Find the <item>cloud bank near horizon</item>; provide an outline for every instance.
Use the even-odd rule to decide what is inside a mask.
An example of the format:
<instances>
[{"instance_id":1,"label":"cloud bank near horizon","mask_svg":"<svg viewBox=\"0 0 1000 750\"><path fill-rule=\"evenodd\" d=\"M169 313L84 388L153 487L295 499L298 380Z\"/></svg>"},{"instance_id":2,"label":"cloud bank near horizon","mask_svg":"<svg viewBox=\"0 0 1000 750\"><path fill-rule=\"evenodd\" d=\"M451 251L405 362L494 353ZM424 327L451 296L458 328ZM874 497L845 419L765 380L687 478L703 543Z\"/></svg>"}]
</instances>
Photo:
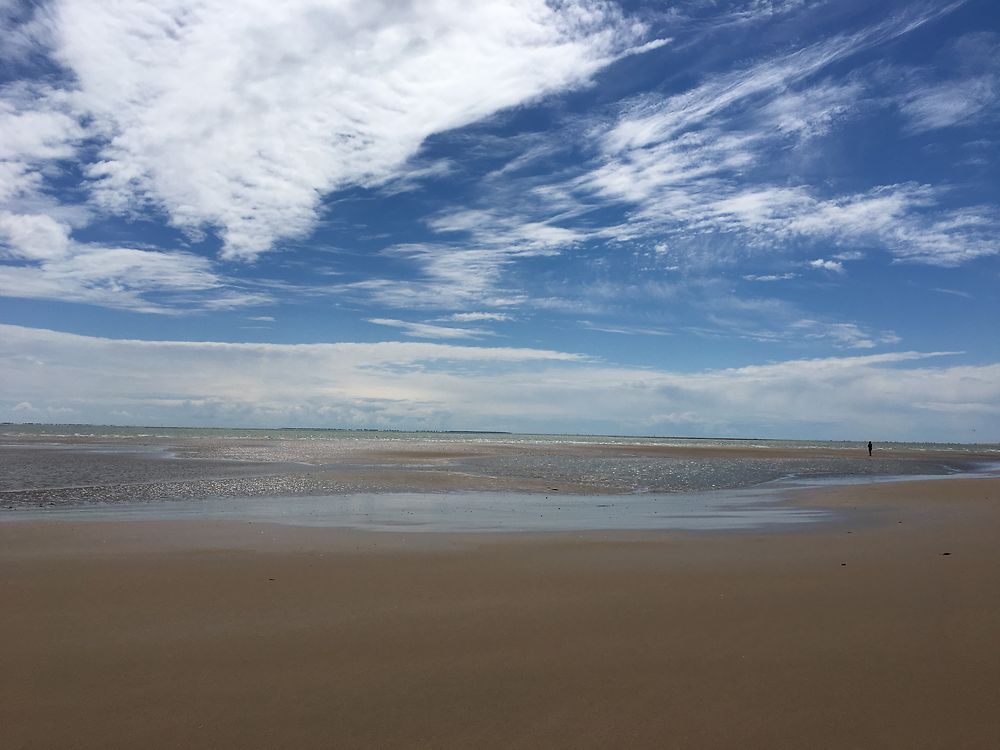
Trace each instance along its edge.
<instances>
[{"instance_id":1,"label":"cloud bank near horizon","mask_svg":"<svg viewBox=\"0 0 1000 750\"><path fill-rule=\"evenodd\" d=\"M0 402L0 420L17 421L243 426L379 427L413 429L495 429L523 431L755 436L764 437L982 442L1000 440L1000 363L972 366L946 365L947 353L902 352L848 357L798 360L688 373L620 366L572 353L528 348L484 347L415 342L339 343L296 345L110 339L2 324L0 328L0 358L7 384Z\"/></svg>"}]
</instances>

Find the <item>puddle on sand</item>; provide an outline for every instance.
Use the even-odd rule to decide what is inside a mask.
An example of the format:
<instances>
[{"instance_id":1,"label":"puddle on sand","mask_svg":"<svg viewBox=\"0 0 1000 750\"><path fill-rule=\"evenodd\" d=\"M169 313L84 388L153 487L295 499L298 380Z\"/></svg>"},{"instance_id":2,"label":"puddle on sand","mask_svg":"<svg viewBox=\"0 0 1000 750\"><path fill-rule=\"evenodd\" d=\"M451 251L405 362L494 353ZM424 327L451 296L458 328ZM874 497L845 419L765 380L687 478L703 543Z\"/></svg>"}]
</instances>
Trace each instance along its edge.
<instances>
[{"instance_id":1,"label":"puddle on sand","mask_svg":"<svg viewBox=\"0 0 1000 750\"><path fill-rule=\"evenodd\" d=\"M551 495L487 492L423 493L375 493L296 497L219 498L189 501L182 500L157 503L98 505L76 508L27 509L4 514L4 520L98 521L201 520L230 520L303 526L415 532L498 532L620 530L739 530L798 525L832 519L832 511L801 508L782 502L783 496L774 487L688 493L628 495Z\"/></svg>"}]
</instances>

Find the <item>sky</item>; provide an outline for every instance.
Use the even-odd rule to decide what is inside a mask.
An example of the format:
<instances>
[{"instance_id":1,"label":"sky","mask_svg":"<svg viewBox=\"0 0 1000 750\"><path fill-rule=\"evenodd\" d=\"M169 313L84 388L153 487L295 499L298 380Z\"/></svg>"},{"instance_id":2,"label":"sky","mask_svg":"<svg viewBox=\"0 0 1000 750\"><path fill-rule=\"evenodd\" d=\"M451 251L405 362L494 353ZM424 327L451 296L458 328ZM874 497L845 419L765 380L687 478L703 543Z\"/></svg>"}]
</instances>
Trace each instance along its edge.
<instances>
[{"instance_id":1,"label":"sky","mask_svg":"<svg viewBox=\"0 0 1000 750\"><path fill-rule=\"evenodd\" d=\"M993 0L865 2L854 0L690 0L676 3L597 0L226 0L0 0L0 421L158 425L504 430L534 432L1000 443L1000 9Z\"/></svg>"}]
</instances>

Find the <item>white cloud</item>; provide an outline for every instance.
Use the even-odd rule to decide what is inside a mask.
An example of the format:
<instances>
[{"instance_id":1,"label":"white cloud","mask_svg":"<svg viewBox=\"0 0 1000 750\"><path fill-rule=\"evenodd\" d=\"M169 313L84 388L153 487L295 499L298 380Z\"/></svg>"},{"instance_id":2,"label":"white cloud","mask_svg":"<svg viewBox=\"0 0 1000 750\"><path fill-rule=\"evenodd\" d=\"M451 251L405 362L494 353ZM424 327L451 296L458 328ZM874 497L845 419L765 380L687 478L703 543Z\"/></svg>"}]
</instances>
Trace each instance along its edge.
<instances>
[{"instance_id":1,"label":"white cloud","mask_svg":"<svg viewBox=\"0 0 1000 750\"><path fill-rule=\"evenodd\" d=\"M541 221L533 221L482 210L462 210L437 216L427 222L433 231L447 235L461 235L461 239L435 243L398 245L385 250L385 254L405 259L416 266L418 274L415 280L376 279L345 285L347 289L368 293L381 303L391 307L412 308L466 308L478 306L506 306L522 302L523 295L503 288L501 282L505 270L519 259L555 255L585 236L578 232Z\"/></svg>"},{"instance_id":2,"label":"white cloud","mask_svg":"<svg viewBox=\"0 0 1000 750\"><path fill-rule=\"evenodd\" d=\"M953 296L957 296L966 299L974 299L975 297L970 293L964 291L944 288L933 288L932 291Z\"/></svg>"},{"instance_id":3,"label":"white cloud","mask_svg":"<svg viewBox=\"0 0 1000 750\"><path fill-rule=\"evenodd\" d=\"M742 279L753 282L771 282L791 279L796 277L796 274L789 272L782 274L770 274L756 275L752 274L744 275Z\"/></svg>"},{"instance_id":4,"label":"white cloud","mask_svg":"<svg viewBox=\"0 0 1000 750\"><path fill-rule=\"evenodd\" d=\"M915 130L927 130L959 125L968 125L1000 98L1000 81L994 76L983 76L961 81L925 86L911 92L901 106L903 112L911 121L911 127Z\"/></svg>"},{"instance_id":5,"label":"white cloud","mask_svg":"<svg viewBox=\"0 0 1000 750\"><path fill-rule=\"evenodd\" d=\"M38 261L58 259L68 255L70 246L69 227L44 214L21 214L0 210L0 253L14 258Z\"/></svg>"},{"instance_id":6,"label":"white cloud","mask_svg":"<svg viewBox=\"0 0 1000 750\"><path fill-rule=\"evenodd\" d=\"M816 74L856 53L906 33L960 5L956 4L902 15L858 33L835 37L782 56L763 60L747 68L711 76L688 91L662 99L646 97L625 108L615 122L591 126L600 153L593 167L569 182L536 194L560 198L553 210L563 211L570 195L635 206L623 225L604 229L603 234L626 242L640 237L673 238L674 255L683 255L698 234L741 234L739 247L790 248L795 237L883 247L900 260L948 266L1000 252L993 238L1000 232L1000 224L990 207L946 208L946 188L911 184L882 185L857 194L822 196L819 186L768 184L768 180L756 180L753 171L774 159L790 136L800 141L824 133L837 120L851 116L865 87L861 79L838 83L811 81ZM859 251L850 247L834 260L852 259ZM714 253L725 253L727 245L716 243ZM705 244L697 244L694 252L705 256Z\"/></svg>"},{"instance_id":7,"label":"white cloud","mask_svg":"<svg viewBox=\"0 0 1000 750\"><path fill-rule=\"evenodd\" d=\"M53 57L73 74L72 103L98 148L99 157L88 165L95 199L106 210L125 213L161 207L175 226L194 232L218 228L227 258L252 258L281 238L304 235L313 227L324 194L348 185L378 185L407 172L405 165L429 135L470 123L554 91L584 84L594 72L641 44L646 29L610 4L594 0L569 0L555 4L534 0L429 3L386 0L348 0L334 4L305 0L244 0L210 5L192 0L105 2L101 0L57 0L47 15Z\"/></svg>"},{"instance_id":8,"label":"white cloud","mask_svg":"<svg viewBox=\"0 0 1000 750\"><path fill-rule=\"evenodd\" d=\"M411 262L420 270L415 278L403 280L373 279L343 285L339 288L348 292L359 292L369 296L382 305L399 308L466 309L479 306L506 307L523 301L523 294L504 289L501 284L502 272L520 255L534 255L544 251L528 250L523 254L505 247L470 247L446 244L409 244L390 247L385 253Z\"/></svg>"},{"instance_id":9,"label":"white cloud","mask_svg":"<svg viewBox=\"0 0 1000 750\"><path fill-rule=\"evenodd\" d=\"M853 349L872 349L878 346L895 345L901 342L901 338L891 331L885 331L877 333L866 331L856 324L850 323L836 323L824 322L808 319L802 319L791 324L790 329L792 335L806 339L823 339L833 341L835 345Z\"/></svg>"},{"instance_id":10,"label":"white cloud","mask_svg":"<svg viewBox=\"0 0 1000 750\"><path fill-rule=\"evenodd\" d=\"M28 401L35 409L74 409L74 418L97 422L113 421L112 412L128 412L128 421L195 424L375 426L536 430L600 430L606 432L664 432L682 420L687 431L761 436L949 440L1000 440L1000 365L933 365L931 355L910 352L792 361L689 373L609 365L562 352L425 343L328 344L292 345L114 340L0 325L0 363L6 376L0 418L17 419L16 405Z\"/></svg>"},{"instance_id":11,"label":"white cloud","mask_svg":"<svg viewBox=\"0 0 1000 750\"><path fill-rule=\"evenodd\" d=\"M902 340L892 330L875 330L857 322L833 319L809 317L796 305L782 299L770 297L755 297L745 298L723 292L728 288L718 283L707 283L701 291L702 300L697 303L691 297L688 306L705 311L704 322L693 324L689 321L684 330L689 333L708 338L736 338L767 343L778 343L795 348L812 347L818 343L838 349L871 349L899 344Z\"/></svg>"},{"instance_id":12,"label":"white cloud","mask_svg":"<svg viewBox=\"0 0 1000 750\"><path fill-rule=\"evenodd\" d=\"M604 137L604 149L611 154L633 154L639 149L661 145L763 96L768 96L772 118L781 130L781 117L773 117L789 109L781 104L789 88L818 73L828 66L861 51L901 36L951 11L963 3L958 2L929 10L918 9L901 14L852 35L838 35L787 54L762 61L747 68L715 76L686 92L660 101L650 99L639 103L629 115L621 119ZM856 91L853 85L836 86L826 83L800 96L799 102L817 102L807 108L817 112L821 121L829 119L830 106L838 107ZM810 120L795 126L794 130L810 129L815 124Z\"/></svg>"},{"instance_id":13,"label":"white cloud","mask_svg":"<svg viewBox=\"0 0 1000 750\"><path fill-rule=\"evenodd\" d=\"M808 187L762 187L742 188L715 180L691 185L643 200L640 212L641 220L650 224L647 230L674 233L739 233L749 246L773 247L786 245L794 238L824 239L843 245L881 246L899 260L942 266L952 266L1000 252L995 239L1000 232L1000 220L990 206L972 206L955 209L941 208L949 190L945 188L911 184L883 185L863 193L818 199ZM865 254L855 249L845 249L826 264L861 259Z\"/></svg>"},{"instance_id":14,"label":"white cloud","mask_svg":"<svg viewBox=\"0 0 1000 750\"><path fill-rule=\"evenodd\" d=\"M0 87L0 160L22 160L28 162L67 158L74 154L74 143L84 135L84 131L73 115L69 96L65 92L46 84L15 83Z\"/></svg>"},{"instance_id":15,"label":"white cloud","mask_svg":"<svg viewBox=\"0 0 1000 750\"><path fill-rule=\"evenodd\" d=\"M877 44L897 38L956 8L955 4L930 9L923 5L852 35L842 35L735 70L711 75L687 91L664 98L651 95L627 103L615 118L568 122L562 132L540 142L533 134L516 157L491 174L479 206L441 215L428 223L444 241L405 250L427 278L419 283L382 281L367 287L381 303L433 307L437 299L459 306L484 305L492 298L512 298L503 283L511 266L522 257L558 254L592 239L627 244L648 241L669 249L673 268L691 270L728 262L750 251L816 252L811 243L831 243L842 249L824 260L826 270L843 271L843 262L864 256L857 246L884 249L900 260L947 266L1000 252L993 239L1000 230L1000 223L988 207L943 208L948 202L945 188L911 184L881 185L860 193L824 195L824 187L757 180L754 169L765 169L781 150L821 135L839 121L854 115L867 88L863 78L813 80L825 69ZM546 160L581 134L595 145L591 161L580 170L541 177L527 170L515 174L531 160ZM623 220L609 225L592 222L587 214L611 207L627 212ZM782 277L750 275L746 280L775 281ZM463 233L459 242L451 240L452 233ZM531 300L538 307L553 301ZM761 9L745 9L753 17Z\"/></svg>"},{"instance_id":16,"label":"white cloud","mask_svg":"<svg viewBox=\"0 0 1000 750\"><path fill-rule=\"evenodd\" d=\"M467 312L465 313L455 313L448 317L448 319L457 322L467 322L490 321L500 322L509 321L513 319L511 315L506 313L486 312Z\"/></svg>"},{"instance_id":17,"label":"white cloud","mask_svg":"<svg viewBox=\"0 0 1000 750\"><path fill-rule=\"evenodd\" d=\"M918 132L955 126L967 126L1000 114L1000 35L989 32L978 32L964 35L949 45L937 56L936 65L924 68L892 70L887 73L897 81L902 80L905 90L896 97L902 114L907 118L910 132Z\"/></svg>"},{"instance_id":18,"label":"white cloud","mask_svg":"<svg viewBox=\"0 0 1000 750\"><path fill-rule=\"evenodd\" d=\"M824 259L814 259L808 264L812 269L823 270L841 274L845 272L843 264L842 262Z\"/></svg>"},{"instance_id":19,"label":"white cloud","mask_svg":"<svg viewBox=\"0 0 1000 750\"><path fill-rule=\"evenodd\" d=\"M310 231L325 193L350 185L381 186L388 192L411 189L417 180L462 168L459 162L414 156L426 137L586 81L610 60L641 49L647 30L609 4L587 0L555 4L534 0L428 3L346 0L338 6L305 0L282 3L248 0L208 7L190 0L140 1L56 0L19 33L19 46L46 44L73 80L0 89L0 187L37 198L45 169L65 158L87 159L97 200L106 209L127 213L163 209L175 225L190 232L219 231L228 257L252 257L281 239ZM821 135L855 111L866 90L863 77L816 80L859 51L898 37L959 5L912 6L881 24L707 76L685 93L632 100L611 121L577 120L554 137L528 132L504 153L511 158L484 181L508 198L436 214L427 223L442 241L392 246L386 253L415 267L419 275L329 285L322 292L361 295L386 306L431 310L511 309L529 298L508 272L523 259L554 255L593 239L615 242L662 240L675 270L774 248L798 255L791 268L823 252L827 271L860 254L853 246L885 248L899 260L950 266L995 253L1000 222L990 206L947 210L944 189L910 184L886 185L848 195L828 195L823 187L754 179L778 150ZM193 253L86 246L73 240L70 221L51 212L14 206L0 217L1 252L18 266L0 266L0 291L163 313L186 301L201 310L268 302L269 296L231 287L231 281ZM566 148L586 153L589 138L591 164L555 175L521 168ZM729 15L754 19L797 8L797 0L743 4ZM625 215L609 226L587 212L608 209ZM578 314L598 315L587 300L574 300ZM747 281L779 281L787 274L749 275ZM569 299L536 300L554 309ZM489 320L451 317L456 324Z\"/></svg>"},{"instance_id":20,"label":"white cloud","mask_svg":"<svg viewBox=\"0 0 1000 750\"><path fill-rule=\"evenodd\" d=\"M523 221L516 217L499 215L495 212L479 210L464 210L439 216L428 222L431 229L439 233L462 233L469 236L471 244L478 246L511 248L511 253L523 255L544 254L552 248L559 248L579 240L582 236L576 231L544 222Z\"/></svg>"},{"instance_id":21,"label":"white cloud","mask_svg":"<svg viewBox=\"0 0 1000 750\"><path fill-rule=\"evenodd\" d=\"M67 210L45 196L48 178L63 160L74 160L85 173L93 207L134 218L162 211L172 224L196 239L217 231L226 258L253 258L281 239L305 235L315 226L324 194L353 185L385 185L390 192L410 189L416 180L451 170L450 162L421 163L412 159L427 136L464 125L559 90L585 85L594 73L617 58L662 43L642 44L647 29L603 0L440 2L346 0L338 5L308 0L277 3L249 0L207 6L195 0L105 2L101 0L55 0L43 9L4 10L6 53L18 59L47 52L69 75L0 88L0 254L16 265L0 266L0 292L25 297L62 299L150 312L175 311L176 303L194 299L199 310L266 302L267 296L229 288L206 262L187 252L90 246L74 242ZM453 297L456 307L504 304L505 296L491 292L508 255L540 253L571 238L571 231L543 223L510 226L500 220L480 230L485 246L438 259L417 251L412 259L425 266L425 280L399 286L377 280L369 287L381 300Z\"/></svg>"},{"instance_id":22,"label":"white cloud","mask_svg":"<svg viewBox=\"0 0 1000 750\"><path fill-rule=\"evenodd\" d=\"M82 139L84 131L72 113L66 93L44 84L15 83L0 87L0 207L10 202L37 197L44 182L42 168L49 163L72 156L77 142Z\"/></svg>"},{"instance_id":23,"label":"white cloud","mask_svg":"<svg viewBox=\"0 0 1000 750\"><path fill-rule=\"evenodd\" d=\"M476 338L487 335L487 331L477 328L461 328L425 323L383 318L369 318L368 322L378 325L401 329L407 336L432 339L449 339Z\"/></svg>"},{"instance_id":24,"label":"white cloud","mask_svg":"<svg viewBox=\"0 0 1000 750\"><path fill-rule=\"evenodd\" d=\"M763 120L774 127L783 134L809 138L823 134L829 130L836 121L844 119L851 114L863 92L863 87L858 83L835 84L827 82L810 87L800 91L787 91L777 96L763 108Z\"/></svg>"},{"instance_id":25,"label":"white cloud","mask_svg":"<svg viewBox=\"0 0 1000 750\"><path fill-rule=\"evenodd\" d=\"M187 252L168 252L80 243L71 240L69 226L43 214L21 214L0 210L0 258L21 262L14 264L0 264L0 296L78 302L149 313L177 313L184 310L225 309L268 302L271 298L266 294L247 292L232 288L216 273L207 259Z\"/></svg>"},{"instance_id":26,"label":"white cloud","mask_svg":"<svg viewBox=\"0 0 1000 750\"><path fill-rule=\"evenodd\" d=\"M588 320L582 320L578 323L585 329L601 332L624 335L631 335L670 336L674 333L665 329L647 327L596 323Z\"/></svg>"}]
</instances>

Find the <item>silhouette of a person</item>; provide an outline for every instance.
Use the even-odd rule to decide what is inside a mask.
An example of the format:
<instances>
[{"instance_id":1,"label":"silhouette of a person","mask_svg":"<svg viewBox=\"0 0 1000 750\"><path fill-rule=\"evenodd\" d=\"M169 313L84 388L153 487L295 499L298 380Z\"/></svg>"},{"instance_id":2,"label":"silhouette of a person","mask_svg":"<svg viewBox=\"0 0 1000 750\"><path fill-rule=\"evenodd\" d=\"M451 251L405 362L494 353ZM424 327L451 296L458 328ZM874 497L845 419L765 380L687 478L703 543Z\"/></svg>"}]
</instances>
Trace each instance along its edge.
<instances>
[{"instance_id":1,"label":"silhouette of a person","mask_svg":"<svg viewBox=\"0 0 1000 750\"><path fill-rule=\"evenodd\" d=\"M870 458L872 455L873 445L871 441L869 441L867 445L868 451Z\"/></svg>"}]
</instances>

